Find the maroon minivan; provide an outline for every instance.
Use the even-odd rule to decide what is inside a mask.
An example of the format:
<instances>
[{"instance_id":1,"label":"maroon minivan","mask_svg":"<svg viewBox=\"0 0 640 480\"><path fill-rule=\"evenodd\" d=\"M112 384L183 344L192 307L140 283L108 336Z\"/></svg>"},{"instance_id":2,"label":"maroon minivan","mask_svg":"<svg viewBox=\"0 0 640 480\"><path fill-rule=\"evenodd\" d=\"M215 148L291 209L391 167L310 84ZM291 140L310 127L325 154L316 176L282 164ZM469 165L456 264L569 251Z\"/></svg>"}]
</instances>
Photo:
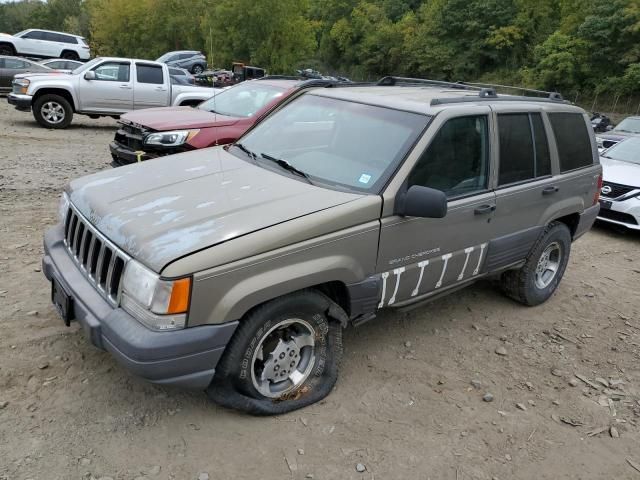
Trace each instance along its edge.
<instances>
[{"instance_id":1,"label":"maroon minivan","mask_svg":"<svg viewBox=\"0 0 640 480\"><path fill-rule=\"evenodd\" d=\"M290 78L273 76L245 82L217 91L215 95L194 108L189 106L153 108L133 111L121 116L119 122L120 126L109 146L115 167L181 152L231 143L238 139L241 135L287 98L305 89L326 86L336 83L326 80L301 80Z\"/></svg>"}]
</instances>

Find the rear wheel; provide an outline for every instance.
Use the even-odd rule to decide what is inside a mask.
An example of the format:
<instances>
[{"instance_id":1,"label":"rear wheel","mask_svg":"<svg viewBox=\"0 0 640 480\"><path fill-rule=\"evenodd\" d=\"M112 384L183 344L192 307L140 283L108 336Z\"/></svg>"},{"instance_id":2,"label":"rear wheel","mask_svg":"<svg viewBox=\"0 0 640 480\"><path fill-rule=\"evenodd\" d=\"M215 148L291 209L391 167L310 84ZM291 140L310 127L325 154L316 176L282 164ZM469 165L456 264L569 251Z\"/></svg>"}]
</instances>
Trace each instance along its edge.
<instances>
[{"instance_id":1,"label":"rear wheel","mask_svg":"<svg viewBox=\"0 0 640 480\"><path fill-rule=\"evenodd\" d=\"M46 128L61 129L68 127L72 120L73 116L73 110L70 104L64 97L53 94L39 96L33 104L32 109L33 115L36 121L42 126Z\"/></svg>"},{"instance_id":2,"label":"rear wheel","mask_svg":"<svg viewBox=\"0 0 640 480\"><path fill-rule=\"evenodd\" d=\"M77 53L72 51L65 51L61 53L61 58L69 60L73 60L78 61L79 59L79 57Z\"/></svg>"},{"instance_id":3,"label":"rear wheel","mask_svg":"<svg viewBox=\"0 0 640 480\"><path fill-rule=\"evenodd\" d=\"M204 71L204 67L202 65L198 64L195 64L192 69L192 73L197 75L198 74L202 73Z\"/></svg>"},{"instance_id":4,"label":"rear wheel","mask_svg":"<svg viewBox=\"0 0 640 480\"><path fill-rule=\"evenodd\" d=\"M11 44L9 44L3 43L5 44L0 44L0 55L4 55L11 56L15 55L15 50Z\"/></svg>"},{"instance_id":5,"label":"rear wheel","mask_svg":"<svg viewBox=\"0 0 640 480\"><path fill-rule=\"evenodd\" d=\"M273 300L254 310L242 320L216 369L216 375L207 392L213 400L225 406L246 411L253 414L268 415L285 413L317 402L329 394L337 379L339 362L342 354L342 326L327 316L331 301L321 293L313 291L302 291Z\"/></svg>"},{"instance_id":6,"label":"rear wheel","mask_svg":"<svg viewBox=\"0 0 640 480\"><path fill-rule=\"evenodd\" d=\"M531 306L543 303L553 294L562 278L568 262L571 248L571 235L567 226L563 223L553 222L546 227L543 233L530 252L522 268L505 272L501 277L502 287L506 294L523 304Z\"/></svg>"}]
</instances>

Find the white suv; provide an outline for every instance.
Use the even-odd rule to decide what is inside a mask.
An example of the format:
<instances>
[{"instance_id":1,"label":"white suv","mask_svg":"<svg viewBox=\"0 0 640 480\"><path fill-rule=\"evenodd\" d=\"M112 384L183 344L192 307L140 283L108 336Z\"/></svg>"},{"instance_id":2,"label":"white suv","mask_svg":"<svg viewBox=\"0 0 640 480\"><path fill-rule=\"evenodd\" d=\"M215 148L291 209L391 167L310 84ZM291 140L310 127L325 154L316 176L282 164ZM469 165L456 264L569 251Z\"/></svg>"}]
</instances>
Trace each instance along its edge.
<instances>
[{"instance_id":1,"label":"white suv","mask_svg":"<svg viewBox=\"0 0 640 480\"><path fill-rule=\"evenodd\" d=\"M73 60L88 60L90 57L90 48L83 37L65 33L45 30L33 29L28 29L14 35L0 34L0 55L19 55L32 57L53 58L61 58Z\"/></svg>"}]
</instances>

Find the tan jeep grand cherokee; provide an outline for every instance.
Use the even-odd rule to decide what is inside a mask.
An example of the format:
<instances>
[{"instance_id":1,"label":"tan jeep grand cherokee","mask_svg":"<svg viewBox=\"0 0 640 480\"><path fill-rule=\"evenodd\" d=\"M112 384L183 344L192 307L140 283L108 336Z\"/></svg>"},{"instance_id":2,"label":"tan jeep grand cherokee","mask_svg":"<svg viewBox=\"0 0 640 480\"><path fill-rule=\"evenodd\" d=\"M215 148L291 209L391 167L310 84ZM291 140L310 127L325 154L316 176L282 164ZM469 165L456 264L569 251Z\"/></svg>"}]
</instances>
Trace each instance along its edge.
<instances>
[{"instance_id":1,"label":"tan jeep grand cherokee","mask_svg":"<svg viewBox=\"0 0 640 480\"><path fill-rule=\"evenodd\" d=\"M258 414L283 413L326 397L336 382L342 347L342 328L372 319L379 309L403 307L430 300L491 275L499 277L507 294L526 305L536 305L548 299L556 289L567 265L572 241L589 230L597 214L600 173L595 140L584 111L554 96L545 99L497 95L494 89L388 77L377 86L314 89L292 99L230 146L197 151L87 176L71 182L62 198L59 224L45 234L44 274L52 281L52 299L66 322L77 319L94 345L107 350L124 366L152 382L204 389L218 403Z\"/></svg>"}]
</instances>

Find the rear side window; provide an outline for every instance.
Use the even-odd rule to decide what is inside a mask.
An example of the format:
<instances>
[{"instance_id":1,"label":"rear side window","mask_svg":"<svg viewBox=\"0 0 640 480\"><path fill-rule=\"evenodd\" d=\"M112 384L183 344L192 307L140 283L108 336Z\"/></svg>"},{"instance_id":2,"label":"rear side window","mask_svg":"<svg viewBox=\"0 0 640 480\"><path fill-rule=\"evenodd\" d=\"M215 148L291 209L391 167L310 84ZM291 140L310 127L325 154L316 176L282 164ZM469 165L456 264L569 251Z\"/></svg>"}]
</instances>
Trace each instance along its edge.
<instances>
[{"instance_id":1,"label":"rear side window","mask_svg":"<svg viewBox=\"0 0 640 480\"><path fill-rule=\"evenodd\" d=\"M578 113L550 113L549 117L556 140L559 155L560 169L563 172L592 165L593 163L593 157L591 143L584 117Z\"/></svg>"},{"instance_id":2,"label":"rear side window","mask_svg":"<svg viewBox=\"0 0 640 480\"><path fill-rule=\"evenodd\" d=\"M548 143L546 135L540 114L536 113L517 113L515 114L498 114L498 120L500 151L499 186L522 182L551 174Z\"/></svg>"},{"instance_id":3,"label":"rear side window","mask_svg":"<svg viewBox=\"0 0 640 480\"><path fill-rule=\"evenodd\" d=\"M29 67L30 65L26 62L18 59L12 58L6 58L4 64L4 68L11 69L24 69Z\"/></svg>"},{"instance_id":4,"label":"rear side window","mask_svg":"<svg viewBox=\"0 0 640 480\"><path fill-rule=\"evenodd\" d=\"M137 80L139 83L156 84L164 84L162 67L158 66L140 64L136 64L137 74Z\"/></svg>"},{"instance_id":5,"label":"rear side window","mask_svg":"<svg viewBox=\"0 0 640 480\"><path fill-rule=\"evenodd\" d=\"M422 155L409 176L408 186L419 185L443 191L449 198L469 195L475 193L486 190L488 174L488 125L487 116L461 116L447 121L440 129L429 146Z\"/></svg>"}]
</instances>

